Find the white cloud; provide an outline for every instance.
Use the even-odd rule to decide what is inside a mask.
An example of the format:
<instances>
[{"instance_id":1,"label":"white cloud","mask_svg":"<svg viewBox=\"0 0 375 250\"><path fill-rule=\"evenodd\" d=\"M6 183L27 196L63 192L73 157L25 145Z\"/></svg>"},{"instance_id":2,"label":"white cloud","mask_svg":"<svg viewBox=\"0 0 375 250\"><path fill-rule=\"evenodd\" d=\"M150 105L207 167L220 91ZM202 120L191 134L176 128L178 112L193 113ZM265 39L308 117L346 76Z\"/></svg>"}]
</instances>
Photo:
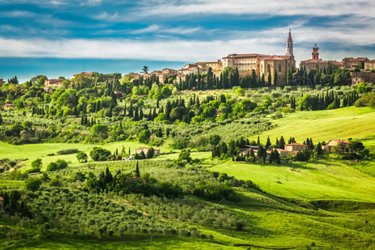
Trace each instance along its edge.
<instances>
[{"instance_id":1,"label":"white cloud","mask_svg":"<svg viewBox=\"0 0 375 250\"><path fill-rule=\"evenodd\" d=\"M66 58L100 58L123 59L157 60L168 61L190 61L215 60L224 56L230 53L252 53L281 54L285 54L285 45L283 44L286 38L286 30L273 29L255 34L251 38L243 39L204 41L161 40L151 41L117 40L100 40L78 39L55 40L35 39L14 39L0 38L0 57L43 57ZM310 58L311 54L311 48L315 42L326 38L352 41L349 35L347 38L345 34L332 32L325 35L318 30L309 30L305 31L303 29L294 31L295 46L299 49L295 49L295 54L298 60ZM351 52L340 50L333 50L329 51L320 51L325 59L340 59L345 56L362 56L375 57L375 51L366 51L361 54L352 55ZM367 35L358 33L359 37L363 38ZM374 33L369 39L375 40ZM368 42L362 45L372 45Z\"/></svg>"},{"instance_id":2,"label":"white cloud","mask_svg":"<svg viewBox=\"0 0 375 250\"><path fill-rule=\"evenodd\" d=\"M298 15L321 16L355 15L366 16L373 16L375 12L375 1L360 0L356 1L348 0L282 0L269 0L265 1L253 0L204 0L182 1L168 1L155 1L151 4L144 3L137 12L137 16L175 16L195 14L226 14L241 15L245 14L268 15Z\"/></svg>"},{"instance_id":3,"label":"white cloud","mask_svg":"<svg viewBox=\"0 0 375 250\"><path fill-rule=\"evenodd\" d=\"M129 32L129 33L133 34L137 34L152 33L160 30L160 26L155 24L153 24L145 28L136 30Z\"/></svg>"},{"instance_id":4,"label":"white cloud","mask_svg":"<svg viewBox=\"0 0 375 250\"><path fill-rule=\"evenodd\" d=\"M176 27L172 28L162 27L161 26L156 24L152 24L145 28L136 30L129 32L131 34L141 34L152 33L169 34L181 34L183 35L195 33L201 30L201 28L199 27Z\"/></svg>"}]
</instances>

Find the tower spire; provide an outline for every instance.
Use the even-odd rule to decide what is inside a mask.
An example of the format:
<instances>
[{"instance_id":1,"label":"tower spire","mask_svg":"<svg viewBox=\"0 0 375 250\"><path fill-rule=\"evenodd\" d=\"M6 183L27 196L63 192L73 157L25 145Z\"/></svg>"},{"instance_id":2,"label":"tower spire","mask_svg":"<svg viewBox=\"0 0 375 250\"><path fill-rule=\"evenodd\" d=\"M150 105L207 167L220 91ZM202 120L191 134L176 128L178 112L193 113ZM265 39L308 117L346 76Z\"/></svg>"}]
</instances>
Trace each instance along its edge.
<instances>
[{"instance_id":1,"label":"tower spire","mask_svg":"<svg viewBox=\"0 0 375 250\"><path fill-rule=\"evenodd\" d=\"M289 32L287 40L287 44L285 45L287 45L286 50L286 56L294 56L293 51L293 42L291 33L291 29L289 27Z\"/></svg>"}]
</instances>

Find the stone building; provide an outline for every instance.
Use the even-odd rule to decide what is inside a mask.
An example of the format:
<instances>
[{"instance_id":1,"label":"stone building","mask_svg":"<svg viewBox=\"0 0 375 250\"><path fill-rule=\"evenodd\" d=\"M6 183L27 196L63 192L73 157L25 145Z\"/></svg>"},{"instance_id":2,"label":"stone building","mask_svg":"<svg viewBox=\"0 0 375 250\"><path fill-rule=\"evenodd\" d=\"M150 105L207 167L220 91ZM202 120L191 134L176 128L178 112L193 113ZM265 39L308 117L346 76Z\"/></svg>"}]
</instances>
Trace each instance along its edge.
<instances>
[{"instance_id":1,"label":"stone building","mask_svg":"<svg viewBox=\"0 0 375 250\"><path fill-rule=\"evenodd\" d=\"M44 90L47 92L52 92L53 89L57 89L62 87L63 85L63 80L61 79L47 79L44 83Z\"/></svg>"},{"instance_id":2,"label":"stone building","mask_svg":"<svg viewBox=\"0 0 375 250\"><path fill-rule=\"evenodd\" d=\"M319 46L318 48L316 43L315 45L312 49L312 57L313 58L302 61L301 60L300 67L301 69L305 69L308 72L312 71L311 70L328 68L329 66L333 66L339 68L343 68L344 66L344 64L340 62L329 60L324 60L319 57Z\"/></svg>"},{"instance_id":3,"label":"stone building","mask_svg":"<svg viewBox=\"0 0 375 250\"><path fill-rule=\"evenodd\" d=\"M173 77L178 75L178 71L173 69L167 68L163 68L165 69L159 70L154 71L149 74L147 74L146 79L147 77L156 76L158 78L159 82L159 83L163 84L166 83L166 82L169 77Z\"/></svg>"},{"instance_id":4,"label":"stone building","mask_svg":"<svg viewBox=\"0 0 375 250\"><path fill-rule=\"evenodd\" d=\"M289 143L291 144L286 144L285 146L285 150L289 152L301 152L308 149L308 146L304 144L296 143Z\"/></svg>"},{"instance_id":5,"label":"stone building","mask_svg":"<svg viewBox=\"0 0 375 250\"><path fill-rule=\"evenodd\" d=\"M369 71L361 71L359 72L351 72L352 84L355 84L363 82L368 82L375 83L375 72Z\"/></svg>"},{"instance_id":6,"label":"stone building","mask_svg":"<svg viewBox=\"0 0 375 250\"><path fill-rule=\"evenodd\" d=\"M140 147L142 148L137 148L135 152L137 153L135 154L141 154L143 152L146 156L147 154L150 149L151 148L145 147ZM154 149L154 156L156 156L160 155L161 151L160 149Z\"/></svg>"},{"instance_id":7,"label":"stone building","mask_svg":"<svg viewBox=\"0 0 375 250\"><path fill-rule=\"evenodd\" d=\"M253 69L257 73L255 74L260 75L260 62L263 58L267 57L267 55L259 54L229 54L229 55L223 58L222 61L222 65L223 69L227 68L227 67L235 69L237 68L239 72L240 77L245 77L251 75Z\"/></svg>"},{"instance_id":8,"label":"stone building","mask_svg":"<svg viewBox=\"0 0 375 250\"><path fill-rule=\"evenodd\" d=\"M355 58L352 57L348 58L344 58L342 61L344 65L345 69L352 70L352 71L358 69L362 69L364 68L364 64L369 61L369 59L365 57L361 57Z\"/></svg>"},{"instance_id":9,"label":"stone building","mask_svg":"<svg viewBox=\"0 0 375 250\"><path fill-rule=\"evenodd\" d=\"M364 70L367 71L371 71L375 70L375 60L370 60L364 63Z\"/></svg>"},{"instance_id":10,"label":"stone building","mask_svg":"<svg viewBox=\"0 0 375 250\"><path fill-rule=\"evenodd\" d=\"M286 55L276 55L254 54L231 54L226 57L222 58L222 70L228 67L234 69L238 68L239 75L241 78L246 77L251 75L253 70L254 70L257 76L264 76L265 80L267 81L269 74L271 77L271 84L285 84L288 70L290 69L295 70L295 60L293 52L293 42L292 37L290 29L286 43ZM277 79L274 77L277 76Z\"/></svg>"}]
</instances>

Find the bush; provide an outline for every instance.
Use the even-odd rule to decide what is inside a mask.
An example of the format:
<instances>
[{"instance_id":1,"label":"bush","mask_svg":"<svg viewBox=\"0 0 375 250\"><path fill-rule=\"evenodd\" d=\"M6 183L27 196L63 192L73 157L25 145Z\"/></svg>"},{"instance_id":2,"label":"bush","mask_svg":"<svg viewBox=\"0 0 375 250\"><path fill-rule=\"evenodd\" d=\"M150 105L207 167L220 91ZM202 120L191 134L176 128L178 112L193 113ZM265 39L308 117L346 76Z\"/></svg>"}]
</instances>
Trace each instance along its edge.
<instances>
[{"instance_id":1,"label":"bush","mask_svg":"<svg viewBox=\"0 0 375 250\"><path fill-rule=\"evenodd\" d=\"M31 179L27 179L25 183L25 186L27 190L34 192L38 190L42 184L42 181L38 178L29 178Z\"/></svg>"},{"instance_id":2,"label":"bush","mask_svg":"<svg viewBox=\"0 0 375 250\"><path fill-rule=\"evenodd\" d=\"M54 171L66 168L68 165L68 163L64 160L63 160L60 159L55 162L53 162L49 163L47 167L47 171Z\"/></svg>"},{"instance_id":3,"label":"bush","mask_svg":"<svg viewBox=\"0 0 375 250\"><path fill-rule=\"evenodd\" d=\"M98 147L94 147L90 152L90 157L95 161L107 161L111 155L111 152L108 150Z\"/></svg>"},{"instance_id":4,"label":"bush","mask_svg":"<svg viewBox=\"0 0 375 250\"><path fill-rule=\"evenodd\" d=\"M61 150L56 153L59 155L65 155L78 153L80 151L77 149L64 149L66 150Z\"/></svg>"},{"instance_id":5,"label":"bush","mask_svg":"<svg viewBox=\"0 0 375 250\"><path fill-rule=\"evenodd\" d=\"M81 163L83 163L87 162L88 158L87 154L83 152L78 152L76 156L77 160Z\"/></svg>"},{"instance_id":6,"label":"bush","mask_svg":"<svg viewBox=\"0 0 375 250\"><path fill-rule=\"evenodd\" d=\"M180 162L186 161L187 162L191 162L192 160L191 156L190 155L191 151L190 153L190 149L185 149L181 151L179 155L178 160Z\"/></svg>"},{"instance_id":7,"label":"bush","mask_svg":"<svg viewBox=\"0 0 375 250\"><path fill-rule=\"evenodd\" d=\"M38 159L34 160L31 164L32 168L35 169L40 169L42 166L42 161L41 159Z\"/></svg>"}]
</instances>

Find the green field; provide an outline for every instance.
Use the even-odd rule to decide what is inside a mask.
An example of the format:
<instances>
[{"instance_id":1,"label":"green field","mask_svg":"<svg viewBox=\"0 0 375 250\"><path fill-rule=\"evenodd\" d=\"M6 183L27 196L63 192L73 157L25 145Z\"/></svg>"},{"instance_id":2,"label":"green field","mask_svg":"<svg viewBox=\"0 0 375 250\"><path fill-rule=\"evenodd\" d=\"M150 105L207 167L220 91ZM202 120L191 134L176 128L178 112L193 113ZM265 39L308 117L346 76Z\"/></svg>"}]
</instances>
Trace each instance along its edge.
<instances>
[{"instance_id":1,"label":"green field","mask_svg":"<svg viewBox=\"0 0 375 250\"><path fill-rule=\"evenodd\" d=\"M264 165L248 163L227 161L221 164L213 166L210 170L215 171L223 172L244 180L250 180L258 184L265 191L281 197L310 200L346 200L370 202L375 202L375 178L364 173L343 162L332 160L320 160L319 162L313 163L306 163L286 165L276 165L264 164Z\"/></svg>"},{"instance_id":2,"label":"green field","mask_svg":"<svg viewBox=\"0 0 375 250\"><path fill-rule=\"evenodd\" d=\"M346 139L350 138L357 139L373 139L370 141L364 140L369 145L373 146L375 143L373 140L375 135L375 110L370 108L365 108L347 107L349 108L344 108L322 111L306 111L287 114L284 118L278 119L272 122L277 126L272 130L263 132L260 136L262 141L265 141L268 135L274 141L276 137L284 136L284 138L295 137L297 141L302 143L307 137L312 138L315 142L322 141L326 141L332 139ZM256 139L255 135L252 139Z\"/></svg>"},{"instance_id":3,"label":"green field","mask_svg":"<svg viewBox=\"0 0 375 250\"><path fill-rule=\"evenodd\" d=\"M63 159L69 162L74 165L79 164L75 154L63 155L56 155L57 152L61 150L72 149L77 149L87 153L88 155L90 151L94 146L105 148L113 152L114 152L117 148L120 152L123 146L127 151L130 147L132 153L134 153L135 149L146 145L141 143L135 142L120 142L110 143L102 145L94 144L87 144L71 143L67 144L61 143L51 143L35 144L15 145L11 145L0 141L0 159L6 158L11 159L28 159L23 162L24 166L29 167L32 161L38 158L42 159L44 167L50 162L55 161L58 159ZM50 154L56 154L51 156Z\"/></svg>"}]
</instances>

